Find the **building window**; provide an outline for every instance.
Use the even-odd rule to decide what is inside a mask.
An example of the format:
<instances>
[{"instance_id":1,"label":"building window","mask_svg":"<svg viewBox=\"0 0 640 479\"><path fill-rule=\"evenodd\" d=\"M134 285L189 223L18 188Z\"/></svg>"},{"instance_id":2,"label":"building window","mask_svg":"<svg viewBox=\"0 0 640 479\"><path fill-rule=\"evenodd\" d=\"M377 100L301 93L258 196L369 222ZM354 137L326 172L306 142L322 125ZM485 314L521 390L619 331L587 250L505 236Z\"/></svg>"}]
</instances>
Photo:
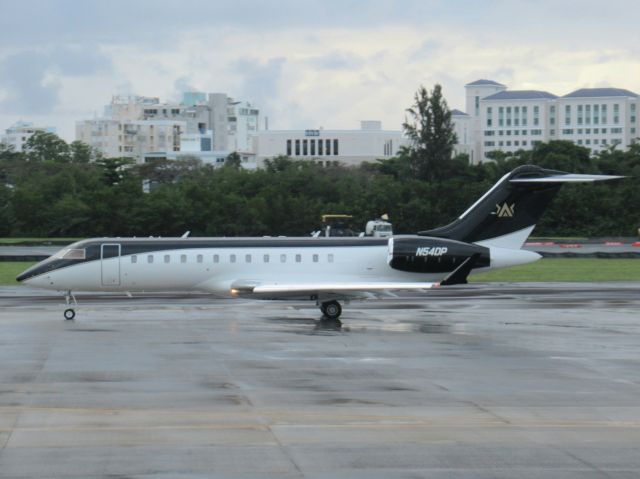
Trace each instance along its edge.
<instances>
[{"instance_id":1,"label":"building window","mask_svg":"<svg viewBox=\"0 0 640 479\"><path fill-rule=\"evenodd\" d=\"M512 121L511 114L511 107L506 107L506 126L511 126L511 119Z\"/></svg>"},{"instance_id":2,"label":"building window","mask_svg":"<svg viewBox=\"0 0 640 479\"><path fill-rule=\"evenodd\" d=\"M198 254L196 258L197 262L198 263L202 263L203 261L203 256L202 254Z\"/></svg>"},{"instance_id":3,"label":"building window","mask_svg":"<svg viewBox=\"0 0 640 479\"><path fill-rule=\"evenodd\" d=\"M522 109L522 118L521 125L526 127L527 123L528 110L527 106L523 106Z\"/></svg>"},{"instance_id":4,"label":"building window","mask_svg":"<svg viewBox=\"0 0 640 479\"><path fill-rule=\"evenodd\" d=\"M132 264L136 264L137 262L137 257L136 255L132 255L131 258L131 262Z\"/></svg>"},{"instance_id":5,"label":"building window","mask_svg":"<svg viewBox=\"0 0 640 479\"><path fill-rule=\"evenodd\" d=\"M479 116L479 104L480 98L479 96L475 96L475 115L476 117Z\"/></svg>"},{"instance_id":6,"label":"building window","mask_svg":"<svg viewBox=\"0 0 640 479\"><path fill-rule=\"evenodd\" d=\"M326 139L325 142L325 153L327 156L331 155L331 141L330 139Z\"/></svg>"},{"instance_id":7,"label":"building window","mask_svg":"<svg viewBox=\"0 0 640 479\"><path fill-rule=\"evenodd\" d=\"M571 122L571 106L569 105L565 105L565 125L569 125Z\"/></svg>"},{"instance_id":8,"label":"building window","mask_svg":"<svg viewBox=\"0 0 640 479\"><path fill-rule=\"evenodd\" d=\"M327 258L328 262L329 263L333 263L334 259L334 255L332 254L328 254Z\"/></svg>"},{"instance_id":9,"label":"building window","mask_svg":"<svg viewBox=\"0 0 640 479\"><path fill-rule=\"evenodd\" d=\"M251 263L252 261L252 256L250 254L246 254L245 257L245 262L247 263Z\"/></svg>"},{"instance_id":10,"label":"building window","mask_svg":"<svg viewBox=\"0 0 640 479\"><path fill-rule=\"evenodd\" d=\"M313 254L312 259L314 263L317 263L319 259L319 258L318 254Z\"/></svg>"},{"instance_id":11,"label":"building window","mask_svg":"<svg viewBox=\"0 0 640 479\"><path fill-rule=\"evenodd\" d=\"M333 142L333 155L336 156L339 154L338 144L338 139L334 139Z\"/></svg>"},{"instance_id":12,"label":"building window","mask_svg":"<svg viewBox=\"0 0 640 479\"><path fill-rule=\"evenodd\" d=\"M493 141L485 141L484 144L485 147L491 147L495 146L495 142Z\"/></svg>"},{"instance_id":13,"label":"building window","mask_svg":"<svg viewBox=\"0 0 640 479\"><path fill-rule=\"evenodd\" d=\"M292 154L292 140L290 139L289 138L286 142L286 152L287 156L291 156Z\"/></svg>"},{"instance_id":14,"label":"building window","mask_svg":"<svg viewBox=\"0 0 640 479\"><path fill-rule=\"evenodd\" d=\"M539 124L539 106L534 106L533 109L533 124L534 126L538 126Z\"/></svg>"},{"instance_id":15,"label":"building window","mask_svg":"<svg viewBox=\"0 0 640 479\"><path fill-rule=\"evenodd\" d=\"M236 261L236 256L235 254L231 254L230 257L230 263L235 263Z\"/></svg>"},{"instance_id":16,"label":"building window","mask_svg":"<svg viewBox=\"0 0 640 479\"><path fill-rule=\"evenodd\" d=\"M187 261L187 256L186 254L182 254L180 257L181 264L182 263L186 263Z\"/></svg>"},{"instance_id":17,"label":"building window","mask_svg":"<svg viewBox=\"0 0 640 479\"><path fill-rule=\"evenodd\" d=\"M295 141L295 154L296 156L300 156L300 141L301 140L297 139Z\"/></svg>"},{"instance_id":18,"label":"building window","mask_svg":"<svg viewBox=\"0 0 640 479\"><path fill-rule=\"evenodd\" d=\"M150 264L154 262L154 259L153 255L148 255L147 258L148 263Z\"/></svg>"},{"instance_id":19,"label":"building window","mask_svg":"<svg viewBox=\"0 0 640 479\"><path fill-rule=\"evenodd\" d=\"M219 263L219 255L215 254L217 255L213 255L213 262L215 263Z\"/></svg>"},{"instance_id":20,"label":"building window","mask_svg":"<svg viewBox=\"0 0 640 479\"><path fill-rule=\"evenodd\" d=\"M164 255L164 263L170 263L170 255Z\"/></svg>"},{"instance_id":21,"label":"building window","mask_svg":"<svg viewBox=\"0 0 640 479\"><path fill-rule=\"evenodd\" d=\"M504 107L500 107L498 108L499 118L499 126L504 126Z\"/></svg>"},{"instance_id":22,"label":"building window","mask_svg":"<svg viewBox=\"0 0 640 479\"><path fill-rule=\"evenodd\" d=\"M320 139L318 141L318 155L322 156L323 154L323 141L324 140Z\"/></svg>"},{"instance_id":23,"label":"building window","mask_svg":"<svg viewBox=\"0 0 640 479\"><path fill-rule=\"evenodd\" d=\"M302 142L303 148L303 156L307 156L308 154L308 140L304 139Z\"/></svg>"},{"instance_id":24,"label":"building window","mask_svg":"<svg viewBox=\"0 0 640 479\"><path fill-rule=\"evenodd\" d=\"M316 141L315 139L311 139L310 142L310 155L315 156L316 152Z\"/></svg>"},{"instance_id":25,"label":"building window","mask_svg":"<svg viewBox=\"0 0 640 479\"><path fill-rule=\"evenodd\" d=\"M302 258L300 254L296 254L295 256L295 260L298 264L299 263L302 261Z\"/></svg>"},{"instance_id":26,"label":"building window","mask_svg":"<svg viewBox=\"0 0 640 479\"><path fill-rule=\"evenodd\" d=\"M269 263L270 258L268 254L264 254L263 257L264 264L265 263Z\"/></svg>"},{"instance_id":27,"label":"building window","mask_svg":"<svg viewBox=\"0 0 640 479\"><path fill-rule=\"evenodd\" d=\"M563 129L562 132L563 135L572 135L574 130L572 129Z\"/></svg>"},{"instance_id":28,"label":"building window","mask_svg":"<svg viewBox=\"0 0 640 479\"><path fill-rule=\"evenodd\" d=\"M281 254L280 257L280 262L282 263L286 263L286 254Z\"/></svg>"}]
</instances>

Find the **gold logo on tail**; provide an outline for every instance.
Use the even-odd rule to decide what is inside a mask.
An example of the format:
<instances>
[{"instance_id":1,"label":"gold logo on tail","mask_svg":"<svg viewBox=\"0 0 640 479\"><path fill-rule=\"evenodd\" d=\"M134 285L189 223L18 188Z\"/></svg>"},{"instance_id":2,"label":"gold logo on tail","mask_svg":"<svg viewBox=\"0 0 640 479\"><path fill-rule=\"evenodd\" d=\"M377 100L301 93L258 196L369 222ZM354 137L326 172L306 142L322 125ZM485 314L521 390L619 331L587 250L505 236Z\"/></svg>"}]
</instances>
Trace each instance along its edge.
<instances>
[{"instance_id":1,"label":"gold logo on tail","mask_svg":"<svg viewBox=\"0 0 640 479\"><path fill-rule=\"evenodd\" d=\"M515 211L515 203L508 205L507 203L501 204L503 205L496 204L496 211L491 214L496 215L500 218L514 217Z\"/></svg>"}]
</instances>

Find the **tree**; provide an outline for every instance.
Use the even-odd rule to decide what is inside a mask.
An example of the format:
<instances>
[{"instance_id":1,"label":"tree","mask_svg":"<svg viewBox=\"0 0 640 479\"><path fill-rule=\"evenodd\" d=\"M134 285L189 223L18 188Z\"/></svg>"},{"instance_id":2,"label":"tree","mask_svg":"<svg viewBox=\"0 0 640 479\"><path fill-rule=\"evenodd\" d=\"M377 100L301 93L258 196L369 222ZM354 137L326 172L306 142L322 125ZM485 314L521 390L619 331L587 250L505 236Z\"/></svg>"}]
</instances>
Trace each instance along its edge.
<instances>
[{"instance_id":1,"label":"tree","mask_svg":"<svg viewBox=\"0 0 640 479\"><path fill-rule=\"evenodd\" d=\"M404 131L411 141L410 151L416 175L420 179L431 181L445 178L450 171L449 165L453 152L453 148L457 141L451 118L451 113L442 95L441 85L435 84L430 96L424 86L421 86L414 96L414 105L406 110L410 117L403 124Z\"/></svg>"},{"instance_id":2,"label":"tree","mask_svg":"<svg viewBox=\"0 0 640 479\"><path fill-rule=\"evenodd\" d=\"M28 160L34 162L43 162L48 161L58 163L67 163L71 161L71 155L69 145L62 139L55 134L41 131L36 131L32 136L28 138L24 145L24 151Z\"/></svg>"},{"instance_id":3,"label":"tree","mask_svg":"<svg viewBox=\"0 0 640 479\"><path fill-rule=\"evenodd\" d=\"M124 157L118 158L102 158L96 161L96 164L103 170L103 181L110 186L117 185L125 176L129 168L135 164L135 160Z\"/></svg>"},{"instance_id":4,"label":"tree","mask_svg":"<svg viewBox=\"0 0 640 479\"><path fill-rule=\"evenodd\" d=\"M73 141L69 146L70 156L71 162L76 163L89 163L93 159L100 156L92 148L92 147L80 141Z\"/></svg>"},{"instance_id":5,"label":"tree","mask_svg":"<svg viewBox=\"0 0 640 479\"><path fill-rule=\"evenodd\" d=\"M240 155L236 152L231 152L227 157L224 164L224 167L235 169L239 169L241 166L241 159Z\"/></svg>"}]
</instances>

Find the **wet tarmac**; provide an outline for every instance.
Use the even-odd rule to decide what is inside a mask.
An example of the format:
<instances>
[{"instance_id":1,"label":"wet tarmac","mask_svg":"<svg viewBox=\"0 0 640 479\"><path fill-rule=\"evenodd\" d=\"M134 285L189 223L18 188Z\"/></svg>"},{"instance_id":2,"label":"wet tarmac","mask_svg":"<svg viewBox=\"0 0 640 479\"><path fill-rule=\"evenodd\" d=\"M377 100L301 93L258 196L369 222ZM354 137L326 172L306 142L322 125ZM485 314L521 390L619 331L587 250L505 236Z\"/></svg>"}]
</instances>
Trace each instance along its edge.
<instances>
[{"instance_id":1,"label":"wet tarmac","mask_svg":"<svg viewBox=\"0 0 640 479\"><path fill-rule=\"evenodd\" d=\"M345 307L342 324L318 321L319 313L311 304L214 300L204 295L158 295L129 298L118 295L80 295L77 321L63 321L61 298L24 287L0 289L0 478L202 478L207 477L340 478L637 478L640 470L640 283L554 284L462 285L378 302L353 302Z\"/></svg>"}]
</instances>

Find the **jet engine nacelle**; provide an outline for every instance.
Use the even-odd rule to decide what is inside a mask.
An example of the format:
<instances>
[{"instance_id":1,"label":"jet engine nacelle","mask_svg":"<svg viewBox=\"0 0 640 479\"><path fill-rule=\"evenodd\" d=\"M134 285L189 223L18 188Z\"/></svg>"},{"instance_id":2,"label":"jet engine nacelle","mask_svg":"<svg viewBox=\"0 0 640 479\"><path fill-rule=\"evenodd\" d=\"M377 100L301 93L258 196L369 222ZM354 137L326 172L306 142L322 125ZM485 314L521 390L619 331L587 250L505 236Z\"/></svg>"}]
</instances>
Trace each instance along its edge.
<instances>
[{"instance_id":1,"label":"jet engine nacelle","mask_svg":"<svg viewBox=\"0 0 640 479\"><path fill-rule=\"evenodd\" d=\"M469 257L476 255L474 267L488 267L490 263L490 254L488 248L472 244L441 238L413 236L396 236L389 239L388 246L388 264L393 268L401 271L423 273L440 273L453 271L457 268Z\"/></svg>"}]
</instances>

